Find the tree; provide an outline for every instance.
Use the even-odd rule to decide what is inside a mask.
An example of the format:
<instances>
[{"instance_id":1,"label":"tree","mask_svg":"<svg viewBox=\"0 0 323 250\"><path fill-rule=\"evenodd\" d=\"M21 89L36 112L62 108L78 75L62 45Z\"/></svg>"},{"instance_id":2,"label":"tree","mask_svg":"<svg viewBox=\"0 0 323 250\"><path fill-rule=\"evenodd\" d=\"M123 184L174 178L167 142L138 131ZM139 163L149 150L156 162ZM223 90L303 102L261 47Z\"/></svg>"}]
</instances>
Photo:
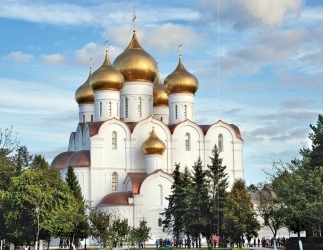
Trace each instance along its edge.
<instances>
[{"instance_id":1,"label":"tree","mask_svg":"<svg viewBox=\"0 0 323 250\"><path fill-rule=\"evenodd\" d=\"M224 231L226 236L231 240L229 241L235 242L241 246L241 240L246 236L253 236L257 237L260 226L256 218L256 214L254 210L248 190L246 189L245 182L241 179L237 179L234 183L230 192L228 196L228 202L226 207L224 211L223 226L222 230Z\"/></svg>"},{"instance_id":2,"label":"tree","mask_svg":"<svg viewBox=\"0 0 323 250\"><path fill-rule=\"evenodd\" d=\"M94 208L93 207L90 211L89 217L90 225L90 232L93 238L95 239L105 248L108 246L112 247L114 237L116 236L113 234L112 225L112 215L104 211L101 211Z\"/></svg>"},{"instance_id":3,"label":"tree","mask_svg":"<svg viewBox=\"0 0 323 250\"><path fill-rule=\"evenodd\" d=\"M151 228L147 226L147 222L145 220L141 220L139 223L139 227L137 228L133 228L133 230L131 231L133 235L132 238L140 244L142 244L149 239L150 239L150 234Z\"/></svg>"},{"instance_id":4,"label":"tree","mask_svg":"<svg viewBox=\"0 0 323 250\"><path fill-rule=\"evenodd\" d=\"M165 208L165 212L160 213L166 217L163 221L164 227L162 229L167 230L173 234L174 238L179 239L181 234L185 228L185 208L186 210L185 202L187 194L186 188L189 183L189 176L183 175L180 171L180 164L176 164L173 174L174 181L171 187L171 194L166 198L169 202L167 208ZM187 167L185 168L186 174L188 173Z\"/></svg>"},{"instance_id":5,"label":"tree","mask_svg":"<svg viewBox=\"0 0 323 250\"><path fill-rule=\"evenodd\" d=\"M264 221L263 226L267 227L271 230L273 234L274 244L274 249L276 249L276 238L278 230L283 227L286 219L285 208L284 202L279 198L277 196L273 191L269 184L265 184L262 190L255 192L259 196L259 201L256 207L257 212Z\"/></svg>"},{"instance_id":6,"label":"tree","mask_svg":"<svg viewBox=\"0 0 323 250\"><path fill-rule=\"evenodd\" d=\"M4 215L5 219L5 223L8 231L8 238L11 242L29 244L36 237L36 243L39 235L42 230L48 231L51 236L56 237L63 232L71 229L70 217L75 216L75 201L67 185L62 181L61 176L58 170L49 168L35 171L25 171L17 177L13 177L8 190L4 198L4 203L7 211Z\"/></svg>"},{"instance_id":7,"label":"tree","mask_svg":"<svg viewBox=\"0 0 323 250\"><path fill-rule=\"evenodd\" d=\"M127 243L129 248L130 238L128 236L130 232L130 228L128 224L128 219L120 219L118 216L118 218L114 220L112 225L112 229L115 233L115 241L116 243L119 242L122 248L123 243Z\"/></svg>"},{"instance_id":8,"label":"tree","mask_svg":"<svg viewBox=\"0 0 323 250\"><path fill-rule=\"evenodd\" d=\"M208 184L209 186L209 180L207 177L208 171L204 170L200 159L199 157L195 163L194 162L191 180L191 184L189 190L187 190L188 194L187 200L188 208L187 206L188 211L187 212L190 217L190 221L186 222L188 223L187 227L195 236L195 237L199 242L199 248L200 246L200 240L197 236L201 234L206 237L208 243L210 240L213 232L212 228L212 219L213 215L210 209L210 202Z\"/></svg>"},{"instance_id":9,"label":"tree","mask_svg":"<svg viewBox=\"0 0 323 250\"><path fill-rule=\"evenodd\" d=\"M310 128L311 128L313 132L309 134L308 138L312 141L312 148L309 155L310 155L310 166L313 168L320 166L323 167L323 116L320 114L317 121L316 126L310 124Z\"/></svg>"},{"instance_id":10,"label":"tree","mask_svg":"<svg viewBox=\"0 0 323 250\"><path fill-rule=\"evenodd\" d=\"M212 233L216 233L220 237L220 229L222 226L223 210L225 206L227 193L226 190L229 184L228 181L228 175L226 172L226 166L222 164L222 158L220 158L219 152L216 145L215 145L212 151L213 157L210 157L211 161L211 165L207 165L208 170L208 175L210 182L210 186L209 184L210 189L209 193L211 194L210 201L210 206L212 217L211 215L212 223Z\"/></svg>"},{"instance_id":11,"label":"tree","mask_svg":"<svg viewBox=\"0 0 323 250\"><path fill-rule=\"evenodd\" d=\"M13 128L12 125L10 129L7 129L9 128L3 130L3 129L0 128L0 159L2 159L6 158L10 156L12 152L14 152L19 145L19 141L17 138L17 136L13 137L12 132L13 134Z\"/></svg>"},{"instance_id":12,"label":"tree","mask_svg":"<svg viewBox=\"0 0 323 250\"><path fill-rule=\"evenodd\" d=\"M16 174L16 175L20 175L22 172L28 169L29 169L31 163L33 159L33 157L28 151L27 147L25 146L19 146L16 151L16 153L14 157L13 158L13 162L15 166Z\"/></svg>"},{"instance_id":13,"label":"tree","mask_svg":"<svg viewBox=\"0 0 323 250\"><path fill-rule=\"evenodd\" d=\"M67 170L66 177L65 179L67 184L71 191L77 203L78 215L79 213L78 219L74 221L74 228L70 235L69 236L74 244L74 245L78 245L79 239L82 239L88 237L89 227L87 220L85 204L85 201L83 197L81 189L73 168L72 166L69 166Z\"/></svg>"}]
</instances>

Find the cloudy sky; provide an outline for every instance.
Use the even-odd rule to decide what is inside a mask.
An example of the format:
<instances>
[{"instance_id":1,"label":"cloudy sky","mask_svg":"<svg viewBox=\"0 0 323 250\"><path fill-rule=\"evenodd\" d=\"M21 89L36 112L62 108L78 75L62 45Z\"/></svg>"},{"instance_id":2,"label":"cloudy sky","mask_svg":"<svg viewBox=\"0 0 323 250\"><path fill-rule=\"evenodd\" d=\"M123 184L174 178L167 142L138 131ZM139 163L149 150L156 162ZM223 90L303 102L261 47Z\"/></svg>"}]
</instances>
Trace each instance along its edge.
<instances>
[{"instance_id":1,"label":"cloudy sky","mask_svg":"<svg viewBox=\"0 0 323 250\"><path fill-rule=\"evenodd\" d=\"M212 124L220 119L239 126L244 142L244 157L245 179L248 184L267 180L264 171L270 171L272 161L289 161L299 156L298 149L311 146L308 137L310 124L316 124L318 113L322 113L323 73L323 3L319 0L167 0L160 1L146 0L118 1L100 0L0 0L0 125L1 131L12 126L22 145L26 145L33 154L42 154L50 162L58 153L66 150L70 133L76 129L78 121L78 107L74 99L75 90L86 81L89 71L89 59L93 58L93 71L102 64L104 58L105 40L109 40L108 45L111 62L124 50L131 38L133 9L136 11L136 30L141 44L159 63L162 80L176 68L178 60L178 46L181 40L183 60L186 68L198 78L200 86L195 98L195 119L198 124Z\"/></svg>"}]
</instances>

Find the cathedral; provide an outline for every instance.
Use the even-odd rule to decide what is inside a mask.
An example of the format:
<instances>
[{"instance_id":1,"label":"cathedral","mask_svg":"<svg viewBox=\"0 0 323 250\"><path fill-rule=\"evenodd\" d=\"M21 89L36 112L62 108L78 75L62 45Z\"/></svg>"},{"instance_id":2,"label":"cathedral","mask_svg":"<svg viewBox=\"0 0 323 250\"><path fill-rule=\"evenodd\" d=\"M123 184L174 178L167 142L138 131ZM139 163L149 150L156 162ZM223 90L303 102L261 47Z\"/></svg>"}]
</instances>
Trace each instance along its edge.
<instances>
[{"instance_id":1,"label":"cathedral","mask_svg":"<svg viewBox=\"0 0 323 250\"><path fill-rule=\"evenodd\" d=\"M208 125L201 125L194 122L194 97L199 85L197 78L186 69L180 52L177 67L161 82L156 61L140 44L133 28L133 35L127 48L111 64L107 50L102 66L92 73L90 68L89 78L75 91L75 98L79 108L79 119L76 131L71 133L69 140L67 151L58 154L51 163L52 167L59 169L64 177L69 166L73 167L85 199L91 202L92 206L110 213L114 216L128 219L129 226L137 228L141 220L147 221L147 226L151 228L151 243L157 238L164 238L168 235L162 230L162 213L168 205L166 198L170 193L173 180L172 174L177 162L183 170L187 166L190 170L199 156L204 165L211 163L212 149L216 143L229 177L230 186L238 178L243 178L243 141L238 127L220 120Z\"/></svg>"}]
</instances>

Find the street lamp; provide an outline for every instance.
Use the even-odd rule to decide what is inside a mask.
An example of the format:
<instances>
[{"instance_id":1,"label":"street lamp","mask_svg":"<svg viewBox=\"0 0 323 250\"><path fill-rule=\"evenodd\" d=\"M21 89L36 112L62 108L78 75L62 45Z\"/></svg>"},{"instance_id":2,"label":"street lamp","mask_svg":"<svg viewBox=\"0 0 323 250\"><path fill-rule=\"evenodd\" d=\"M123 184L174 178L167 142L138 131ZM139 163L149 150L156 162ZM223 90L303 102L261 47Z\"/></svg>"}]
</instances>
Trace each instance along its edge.
<instances>
[{"instance_id":1,"label":"street lamp","mask_svg":"<svg viewBox=\"0 0 323 250\"><path fill-rule=\"evenodd\" d=\"M39 224L40 210L39 206L37 206L35 207L36 217L36 233L35 246L35 250L38 250L39 233L40 230L39 229Z\"/></svg>"}]
</instances>

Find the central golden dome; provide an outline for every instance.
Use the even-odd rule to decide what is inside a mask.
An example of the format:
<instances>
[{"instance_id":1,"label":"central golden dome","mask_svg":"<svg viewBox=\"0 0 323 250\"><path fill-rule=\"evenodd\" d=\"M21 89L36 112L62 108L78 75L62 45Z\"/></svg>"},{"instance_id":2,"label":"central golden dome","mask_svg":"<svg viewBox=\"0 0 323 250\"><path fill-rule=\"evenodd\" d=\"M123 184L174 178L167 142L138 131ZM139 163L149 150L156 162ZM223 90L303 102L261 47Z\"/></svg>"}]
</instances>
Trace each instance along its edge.
<instances>
[{"instance_id":1,"label":"central golden dome","mask_svg":"<svg viewBox=\"0 0 323 250\"><path fill-rule=\"evenodd\" d=\"M90 81L90 85L94 91L97 90L110 90L119 91L123 88L124 84L124 78L121 73L112 66L107 53L106 54L105 59L101 67L96 70L91 76Z\"/></svg>"},{"instance_id":2,"label":"central golden dome","mask_svg":"<svg viewBox=\"0 0 323 250\"><path fill-rule=\"evenodd\" d=\"M155 80L157 72L157 66L156 62L152 56L145 51L139 43L136 36L135 31L131 40L128 46L123 53L120 54L115 60L113 64L116 69L123 75L126 82L129 81L152 82L151 83Z\"/></svg>"},{"instance_id":3,"label":"central golden dome","mask_svg":"<svg viewBox=\"0 0 323 250\"><path fill-rule=\"evenodd\" d=\"M161 82L159 75L158 73L154 84L153 93L153 106L168 106L169 99L164 87Z\"/></svg>"},{"instance_id":4,"label":"central golden dome","mask_svg":"<svg viewBox=\"0 0 323 250\"><path fill-rule=\"evenodd\" d=\"M195 94L199 86L197 78L186 70L183 64L181 57L180 56L178 65L176 69L169 75L165 78L164 83L164 88L168 90L170 94L179 93L188 93Z\"/></svg>"},{"instance_id":5,"label":"central golden dome","mask_svg":"<svg viewBox=\"0 0 323 250\"><path fill-rule=\"evenodd\" d=\"M91 69L88 77L85 83L83 84L76 90L75 95L75 99L78 104L90 104L94 103L94 94L92 88L91 88L89 83L91 74Z\"/></svg>"},{"instance_id":6,"label":"central golden dome","mask_svg":"<svg viewBox=\"0 0 323 250\"><path fill-rule=\"evenodd\" d=\"M142 150L145 155L157 154L162 155L164 152L166 148L165 143L161 140L158 137L155 132L154 128L153 128L148 139L143 142L142 146Z\"/></svg>"}]
</instances>

